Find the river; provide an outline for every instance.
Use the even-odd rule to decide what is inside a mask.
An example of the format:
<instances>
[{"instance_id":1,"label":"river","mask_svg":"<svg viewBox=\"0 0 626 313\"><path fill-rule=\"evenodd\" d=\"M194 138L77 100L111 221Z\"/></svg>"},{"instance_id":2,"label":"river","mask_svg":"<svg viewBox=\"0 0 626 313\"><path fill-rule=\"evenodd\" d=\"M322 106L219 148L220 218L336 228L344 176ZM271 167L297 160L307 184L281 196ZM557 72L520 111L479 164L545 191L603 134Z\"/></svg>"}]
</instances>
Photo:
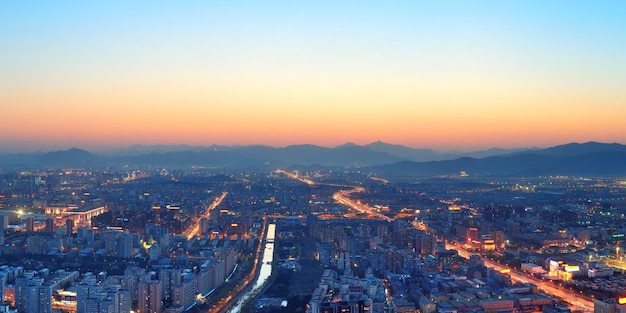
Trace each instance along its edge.
<instances>
[{"instance_id":1,"label":"river","mask_svg":"<svg viewBox=\"0 0 626 313\"><path fill-rule=\"evenodd\" d=\"M264 285L270 277L272 273L272 265L274 250L274 243L276 224L269 224L268 226L264 251L261 261L261 265L259 273L252 287L243 295L239 299L233 307L227 312L232 313L239 313L246 302L255 297L262 289Z\"/></svg>"}]
</instances>

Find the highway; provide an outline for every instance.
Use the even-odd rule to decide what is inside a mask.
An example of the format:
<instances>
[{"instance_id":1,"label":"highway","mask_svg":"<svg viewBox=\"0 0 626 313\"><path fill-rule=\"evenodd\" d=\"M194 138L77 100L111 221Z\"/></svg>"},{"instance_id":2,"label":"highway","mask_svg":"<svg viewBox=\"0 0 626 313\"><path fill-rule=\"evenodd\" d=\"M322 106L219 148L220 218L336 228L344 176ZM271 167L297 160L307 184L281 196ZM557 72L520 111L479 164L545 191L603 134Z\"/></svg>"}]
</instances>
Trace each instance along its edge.
<instances>
[{"instance_id":1,"label":"highway","mask_svg":"<svg viewBox=\"0 0 626 313\"><path fill-rule=\"evenodd\" d=\"M356 201L349 198L348 195L355 193L360 193L365 191L365 188L361 187L354 187L341 185L331 184L325 184L323 185L342 187L349 187L354 189L346 190L341 190L335 193L332 197L336 202L348 207L360 213L368 214L378 219L381 219L387 221L392 221L393 219L385 215L378 212L373 208L365 204L361 204L358 200ZM305 183L309 185L321 185L314 181L309 179L287 171L281 169L277 169L275 173L280 173L285 175L290 178L298 180Z\"/></svg>"},{"instance_id":2,"label":"highway","mask_svg":"<svg viewBox=\"0 0 626 313\"><path fill-rule=\"evenodd\" d=\"M363 204L358 201L353 200L348 197L349 194L356 193L364 192L366 188L360 187L355 187L354 189L348 190L342 190L335 193L332 197L335 201L356 211L360 213L368 214L380 219L387 221L392 221L393 219L385 215L378 212L373 208L366 204Z\"/></svg>"},{"instance_id":3,"label":"highway","mask_svg":"<svg viewBox=\"0 0 626 313\"><path fill-rule=\"evenodd\" d=\"M227 196L228 192L223 192L220 196L215 199L207 208L204 213L196 217L192 225L183 232L183 235L187 237L188 240L198 235L200 228L200 221L202 217L210 218L211 211L217 207L223 200Z\"/></svg>"},{"instance_id":4,"label":"highway","mask_svg":"<svg viewBox=\"0 0 626 313\"><path fill-rule=\"evenodd\" d=\"M546 281L529 276L524 273L519 273L505 265L500 264L491 260L483 258L485 265L499 271L508 270L512 280L524 283L528 282L534 284L544 293L556 298L561 299L570 304L570 309L573 311L594 312L594 306L593 299L587 297L581 293L577 294L571 289L564 288L563 286L557 286L548 281ZM393 219L376 211L375 209L367 205L351 199L348 197L350 194L364 192L366 188L360 187L354 187L354 189L337 191L332 197L335 201L356 211L365 214L369 214L377 218L387 221L392 221ZM446 242L446 248L458 251L459 256L469 259L470 253L458 245L454 245ZM292 173L282 170L277 170L278 173L282 173L291 178L297 179L310 185L316 184L315 182Z\"/></svg>"},{"instance_id":5,"label":"highway","mask_svg":"<svg viewBox=\"0 0 626 313\"><path fill-rule=\"evenodd\" d=\"M276 172L276 173L280 173L285 175L290 178L298 180L305 183L309 185L316 185L317 183L307 178L299 176L298 174L286 171L281 169L277 169Z\"/></svg>"},{"instance_id":6,"label":"highway","mask_svg":"<svg viewBox=\"0 0 626 313\"><path fill-rule=\"evenodd\" d=\"M568 289L562 286L556 286L551 281L547 281L530 276L525 273L518 272L514 269L510 269L507 265L504 265L483 257L484 265L499 271L508 270L512 280L519 282L525 283L527 282L535 285L544 293L556 298L558 298L570 304L570 309L574 311L594 312L594 306L593 299L589 298L581 292L577 293L571 289ZM461 257L468 259L471 254L473 254L464 249L457 244L453 244L446 242L446 249L456 250Z\"/></svg>"}]
</instances>

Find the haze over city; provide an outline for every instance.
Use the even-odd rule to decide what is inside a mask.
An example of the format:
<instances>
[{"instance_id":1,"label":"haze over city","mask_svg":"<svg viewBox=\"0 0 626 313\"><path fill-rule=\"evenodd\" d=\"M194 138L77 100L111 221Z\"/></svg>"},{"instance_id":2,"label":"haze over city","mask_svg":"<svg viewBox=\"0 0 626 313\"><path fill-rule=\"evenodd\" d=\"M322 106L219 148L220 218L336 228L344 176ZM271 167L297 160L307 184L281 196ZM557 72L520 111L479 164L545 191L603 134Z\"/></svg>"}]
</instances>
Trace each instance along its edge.
<instances>
[{"instance_id":1,"label":"haze over city","mask_svg":"<svg viewBox=\"0 0 626 313\"><path fill-rule=\"evenodd\" d=\"M601 313L626 313L626 92L626 1L609 1L323 0L313 1L8 1L0 2L0 313Z\"/></svg>"},{"instance_id":2,"label":"haze over city","mask_svg":"<svg viewBox=\"0 0 626 313\"><path fill-rule=\"evenodd\" d=\"M414 147L471 150L490 148L543 147L571 142L626 142L624 81L626 70L626 43L621 39L626 28L623 2L553 1L493 2L446 1L428 2L417 1L227 2L117 2L6 2L0 5L0 39L3 44L0 61L1 144L3 151L43 151L76 147L94 150L141 144L241 145L256 144L279 146L307 143L331 147L348 142L366 144L377 140Z\"/></svg>"}]
</instances>

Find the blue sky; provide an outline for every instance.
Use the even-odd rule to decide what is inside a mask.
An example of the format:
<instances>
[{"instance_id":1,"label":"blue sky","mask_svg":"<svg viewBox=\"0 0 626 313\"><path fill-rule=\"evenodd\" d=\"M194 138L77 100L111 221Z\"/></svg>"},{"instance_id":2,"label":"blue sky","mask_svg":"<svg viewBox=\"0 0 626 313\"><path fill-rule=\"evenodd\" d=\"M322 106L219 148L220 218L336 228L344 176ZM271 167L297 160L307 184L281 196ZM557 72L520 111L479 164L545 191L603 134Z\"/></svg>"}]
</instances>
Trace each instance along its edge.
<instances>
[{"instance_id":1,"label":"blue sky","mask_svg":"<svg viewBox=\"0 0 626 313\"><path fill-rule=\"evenodd\" d=\"M16 1L0 3L0 98L7 121L0 126L0 142L14 149L117 146L138 143L244 144L255 143L279 145L302 143L333 145L349 141L364 143L380 140L409 145L448 148L481 148L495 146L542 146L573 141L626 141L626 128L617 117L626 115L626 98L623 91L626 81L626 6L623 1L197 1L175 2L149 1ZM457 125L456 130L432 131L441 125ZM178 127L164 127L156 121L173 121Z\"/></svg>"}]
</instances>

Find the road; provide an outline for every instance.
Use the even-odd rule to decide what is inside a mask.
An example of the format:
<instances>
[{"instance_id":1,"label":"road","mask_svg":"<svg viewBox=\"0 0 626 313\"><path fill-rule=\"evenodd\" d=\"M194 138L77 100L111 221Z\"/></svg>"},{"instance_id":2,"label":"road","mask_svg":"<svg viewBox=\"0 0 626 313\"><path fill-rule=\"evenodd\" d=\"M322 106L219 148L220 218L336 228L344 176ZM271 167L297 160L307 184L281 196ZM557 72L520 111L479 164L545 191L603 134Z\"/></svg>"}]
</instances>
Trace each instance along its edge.
<instances>
[{"instance_id":1,"label":"road","mask_svg":"<svg viewBox=\"0 0 626 313\"><path fill-rule=\"evenodd\" d=\"M524 283L528 282L534 284L544 293L556 298L559 298L571 305L570 309L579 311L592 312L594 311L594 304L592 299L585 296L581 292L577 294L573 289L554 285L551 281L547 281L530 276L525 273L521 273L504 265L483 257L484 265L499 271L508 270L512 280ZM459 256L468 259L471 254L475 254L467 251L458 245L446 242L446 249L458 250Z\"/></svg>"},{"instance_id":2,"label":"road","mask_svg":"<svg viewBox=\"0 0 626 313\"><path fill-rule=\"evenodd\" d=\"M524 283L528 282L534 284L543 292L553 297L561 299L566 302L570 303L572 311L594 312L594 300L582 294L582 291L577 294L573 289L560 286L556 286L550 281L541 280L510 269L507 265L503 265L488 259L483 258L485 265L499 271L508 270L512 280ZM365 191L364 187L355 187L350 190L342 190L333 194L333 199L339 203L348 207L358 212L371 215L386 221L392 221L393 219L377 212L374 208L349 198L348 195ZM277 170L276 172L284 174L291 178L296 179L311 185L317 184L314 181L283 170ZM459 256L469 259L470 253L460 246L451 244L446 241L446 248L458 251Z\"/></svg>"},{"instance_id":3,"label":"road","mask_svg":"<svg viewBox=\"0 0 626 313\"><path fill-rule=\"evenodd\" d=\"M342 190L337 192L332 196L335 201L352 209L358 212L371 215L379 219L387 221L392 221L393 219L385 215L378 212L373 208L366 204L363 204L358 201L353 200L348 197L349 194L364 192L366 188L360 187L355 187L354 189L348 190Z\"/></svg>"},{"instance_id":4,"label":"road","mask_svg":"<svg viewBox=\"0 0 626 313\"><path fill-rule=\"evenodd\" d=\"M210 313L225 312L232 307L251 285L251 284L257 277L262 265L261 258L262 260L264 248L263 241L266 236L268 226L266 218L259 238L260 241L255 254L255 257L252 269L244 279L236 284L234 288L230 290L227 296L221 299L210 308L207 312Z\"/></svg>"},{"instance_id":5,"label":"road","mask_svg":"<svg viewBox=\"0 0 626 313\"><path fill-rule=\"evenodd\" d=\"M360 193L365 191L365 188L361 187L355 187L342 185L330 184L322 184L328 186L347 187L354 188L349 190L342 190L335 193L332 197L335 201L356 211L360 213L368 214L376 218L381 219L387 221L392 221L393 219L385 215L378 212L373 208L368 205L352 200L347 196L353 193ZM286 171L278 168L275 172L283 174L290 178L298 180L305 183L309 185L322 185L307 178L299 176L298 174Z\"/></svg>"},{"instance_id":6,"label":"road","mask_svg":"<svg viewBox=\"0 0 626 313\"><path fill-rule=\"evenodd\" d=\"M183 232L183 235L187 237L188 240L192 238L198 234L200 229L200 221L202 217L210 218L211 211L217 207L223 200L227 196L228 192L223 192L220 196L215 199L207 208L204 213L196 217L192 225Z\"/></svg>"},{"instance_id":7,"label":"road","mask_svg":"<svg viewBox=\"0 0 626 313\"><path fill-rule=\"evenodd\" d=\"M277 169L276 172L276 173L280 173L285 175L290 178L298 180L305 183L309 185L316 185L317 183L307 178L300 176L296 173L289 172L281 169Z\"/></svg>"}]
</instances>

